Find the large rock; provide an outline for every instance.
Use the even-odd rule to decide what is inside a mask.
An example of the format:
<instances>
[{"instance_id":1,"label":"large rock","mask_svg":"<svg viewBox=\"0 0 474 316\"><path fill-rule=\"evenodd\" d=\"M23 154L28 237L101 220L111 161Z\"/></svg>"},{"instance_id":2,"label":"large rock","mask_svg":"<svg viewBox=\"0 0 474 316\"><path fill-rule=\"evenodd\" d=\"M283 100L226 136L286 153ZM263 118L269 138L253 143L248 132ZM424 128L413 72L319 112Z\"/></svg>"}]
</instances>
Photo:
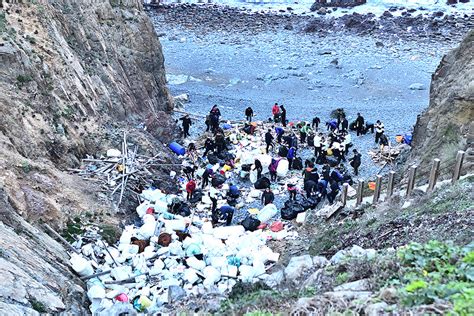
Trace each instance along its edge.
<instances>
[{"instance_id":1,"label":"large rock","mask_svg":"<svg viewBox=\"0 0 474 316\"><path fill-rule=\"evenodd\" d=\"M313 266L313 262L311 256L309 255L302 255L304 256L292 257L290 261L285 269L285 275L288 280L293 280L299 277L305 270L310 268Z\"/></svg>"},{"instance_id":2,"label":"large rock","mask_svg":"<svg viewBox=\"0 0 474 316\"><path fill-rule=\"evenodd\" d=\"M453 169L457 150L466 150L472 146L474 117L474 31L470 31L460 45L445 56L432 76L429 107L418 117L413 134L412 150L405 168L414 163L419 165L419 174L428 173L434 158L440 158L442 162L441 175L451 174ZM472 162L463 168L463 173L472 172Z\"/></svg>"},{"instance_id":3,"label":"large rock","mask_svg":"<svg viewBox=\"0 0 474 316\"><path fill-rule=\"evenodd\" d=\"M362 280L352 281L354 282L345 283L334 288L333 290L336 291L368 291L370 288L370 284L368 279L360 279Z\"/></svg>"}]
</instances>

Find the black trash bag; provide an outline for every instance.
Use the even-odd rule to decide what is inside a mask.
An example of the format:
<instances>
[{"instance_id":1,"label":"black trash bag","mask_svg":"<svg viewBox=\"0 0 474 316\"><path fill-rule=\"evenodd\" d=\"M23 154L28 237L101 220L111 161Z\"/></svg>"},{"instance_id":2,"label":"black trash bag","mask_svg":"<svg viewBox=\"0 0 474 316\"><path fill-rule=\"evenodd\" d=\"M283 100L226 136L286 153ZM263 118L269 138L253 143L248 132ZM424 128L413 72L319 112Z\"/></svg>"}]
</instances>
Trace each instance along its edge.
<instances>
[{"instance_id":1,"label":"black trash bag","mask_svg":"<svg viewBox=\"0 0 474 316\"><path fill-rule=\"evenodd\" d=\"M220 153L216 156L221 160L226 161L235 159L235 155L233 155L233 154L226 151L224 151Z\"/></svg>"},{"instance_id":2,"label":"black trash bag","mask_svg":"<svg viewBox=\"0 0 474 316\"><path fill-rule=\"evenodd\" d=\"M255 189L264 189L269 188L271 184L270 180L266 177L262 177L256 181L254 185Z\"/></svg>"},{"instance_id":3,"label":"black trash bag","mask_svg":"<svg viewBox=\"0 0 474 316\"><path fill-rule=\"evenodd\" d=\"M243 171L250 172L251 170L252 164L245 164L241 166L241 168Z\"/></svg>"},{"instance_id":4,"label":"black trash bag","mask_svg":"<svg viewBox=\"0 0 474 316\"><path fill-rule=\"evenodd\" d=\"M191 199L189 199L189 202L192 203L196 203L201 202L203 195L204 195L201 189L196 189L198 190L195 190Z\"/></svg>"},{"instance_id":5,"label":"black trash bag","mask_svg":"<svg viewBox=\"0 0 474 316\"><path fill-rule=\"evenodd\" d=\"M305 211L312 208L312 204L309 200L308 202L308 199L304 199L300 202L301 204L301 205Z\"/></svg>"},{"instance_id":6,"label":"black trash bag","mask_svg":"<svg viewBox=\"0 0 474 316\"><path fill-rule=\"evenodd\" d=\"M306 200L310 203L311 203L311 209L312 209L316 208L319 203L321 200L320 196L318 195L314 195L316 196L312 196Z\"/></svg>"},{"instance_id":7,"label":"black trash bag","mask_svg":"<svg viewBox=\"0 0 474 316\"><path fill-rule=\"evenodd\" d=\"M278 155L281 157L282 157L286 158L288 153L288 148L285 146L280 146L278 151Z\"/></svg>"},{"instance_id":8,"label":"black trash bag","mask_svg":"<svg viewBox=\"0 0 474 316\"><path fill-rule=\"evenodd\" d=\"M183 202L179 200L175 201L173 201L171 205L171 212L174 213L178 213L183 204Z\"/></svg>"},{"instance_id":9,"label":"black trash bag","mask_svg":"<svg viewBox=\"0 0 474 316\"><path fill-rule=\"evenodd\" d=\"M296 213L300 213L305 211L304 207L303 206L299 201L287 200L284 205L285 205L284 208L293 209Z\"/></svg>"},{"instance_id":10,"label":"black trash bag","mask_svg":"<svg viewBox=\"0 0 474 316\"><path fill-rule=\"evenodd\" d=\"M326 157L326 163L329 164L330 167L336 167L338 164L338 160L336 158L332 157Z\"/></svg>"},{"instance_id":11,"label":"black trash bag","mask_svg":"<svg viewBox=\"0 0 474 316\"><path fill-rule=\"evenodd\" d=\"M251 216L247 216L241 223L245 230L250 231L255 231L261 223L260 220L257 219Z\"/></svg>"},{"instance_id":12,"label":"black trash bag","mask_svg":"<svg viewBox=\"0 0 474 316\"><path fill-rule=\"evenodd\" d=\"M220 162L219 158L216 155L212 154L208 154L207 157L209 163L213 165L214 165Z\"/></svg>"},{"instance_id":13,"label":"black trash bag","mask_svg":"<svg viewBox=\"0 0 474 316\"><path fill-rule=\"evenodd\" d=\"M226 179L223 175L219 174L216 174L214 178L212 179L211 183L213 187L217 187L216 188L225 183Z\"/></svg>"},{"instance_id":14,"label":"black trash bag","mask_svg":"<svg viewBox=\"0 0 474 316\"><path fill-rule=\"evenodd\" d=\"M190 207L186 204L182 204L180 210L179 208L178 214L184 217L189 216L191 213Z\"/></svg>"},{"instance_id":15,"label":"black trash bag","mask_svg":"<svg viewBox=\"0 0 474 316\"><path fill-rule=\"evenodd\" d=\"M285 207L281 209L281 218L285 220L292 220L296 218L298 214L293 208L287 207L289 208Z\"/></svg>"},{"instance_id":16,"label":"black trash bag","mask_svg":"<svg viewBox=\"0 0 474 316\"><path fill-rule=\"evenodd\" d=\"M301 170L303 169L303 165L302 158L300 157L298 157L293 160L292 168L297 170Z\"/></svg>"},{"instance_id":17,"label":"black trash bag","mask_svg":"<svg viewBox=\"0 0 474 316\"><path fill-rule=\"evenodd\" d=\"M309 147L314 147L314 136L311 137L310 135L307 139L307 143Z\"/></svg>"}]
</instances>

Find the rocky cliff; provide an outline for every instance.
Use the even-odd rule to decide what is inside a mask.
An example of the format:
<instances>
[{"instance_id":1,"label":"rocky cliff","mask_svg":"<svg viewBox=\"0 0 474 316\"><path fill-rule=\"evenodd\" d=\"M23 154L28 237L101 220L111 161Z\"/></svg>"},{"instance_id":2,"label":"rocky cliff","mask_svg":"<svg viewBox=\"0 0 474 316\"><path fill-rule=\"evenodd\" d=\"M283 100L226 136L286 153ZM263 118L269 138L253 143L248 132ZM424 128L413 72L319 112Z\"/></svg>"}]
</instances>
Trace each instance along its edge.
<instances>
[{"instance_id":1,"label":"rocky cliff","mask_svg":"<svg viewBox=\"0 0 474 316\"><path fill-rule=\"evenodd\" d=\"M444 57L432 77L430 92L430 101L428 109L418 116L413 135L413 148L411 152L409 162L420 164L421 172L427 173L434 158L441 158L441 175L452 175L457 150L463 150L467 151L463 173L472 172L474 109L474 31L470 31L459 46Z\"/></svg>"},{"instance_id":2,"label":"rocky cliff","mask_svg":"<svg viewBox=\"0 0 474 316\"><path fill-rule=\"evenodd\" d=\"M42 231L41 222L47 222L59 231L68 220L86 211L93 214L111 214L111 207L105 199L100 200L100 186L68 174L67 168L77 168L86 154L100 155L110 146L117 146L123 130L134 132L141 142L156 152L161 141L167 142L173 135L173 127L169 124L172 107L166 86L164 66L160 43L139 0L81 1L53 0L10 4L0 1L0 241L0 309L10 315L38 311L54 312L65 311L82 314L81 306L83 290L80 281L72 275L66 263L67 257L64 248Z\"/></svg>"}]
</instances>

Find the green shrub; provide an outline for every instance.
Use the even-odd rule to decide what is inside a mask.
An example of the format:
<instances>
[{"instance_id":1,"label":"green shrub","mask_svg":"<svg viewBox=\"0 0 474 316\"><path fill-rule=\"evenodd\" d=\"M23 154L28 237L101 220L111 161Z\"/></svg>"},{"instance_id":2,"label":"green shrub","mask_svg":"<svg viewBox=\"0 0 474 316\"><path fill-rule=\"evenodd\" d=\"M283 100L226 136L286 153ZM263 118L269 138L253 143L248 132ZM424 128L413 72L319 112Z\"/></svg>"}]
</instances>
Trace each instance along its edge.
<instances>
[{"instance_id":1,"label":"green shrub","mask_svg":"<svg viewBox=\"0 0 474 316\"><path fill-rule=\"evenodd\" d=\"M414 306L426 304L432 304L438 301L447 301L453 304L455 312L460 315L474 315L474 243L464 248L458 247L449 242L445 243L437 241L431 241L426 244L413 243L401 248L398 252L398 256L401 266L400 272L401 278L392 283L398 284L399 288L401 303L406 306Z\"/></svg>"}]
</instances>

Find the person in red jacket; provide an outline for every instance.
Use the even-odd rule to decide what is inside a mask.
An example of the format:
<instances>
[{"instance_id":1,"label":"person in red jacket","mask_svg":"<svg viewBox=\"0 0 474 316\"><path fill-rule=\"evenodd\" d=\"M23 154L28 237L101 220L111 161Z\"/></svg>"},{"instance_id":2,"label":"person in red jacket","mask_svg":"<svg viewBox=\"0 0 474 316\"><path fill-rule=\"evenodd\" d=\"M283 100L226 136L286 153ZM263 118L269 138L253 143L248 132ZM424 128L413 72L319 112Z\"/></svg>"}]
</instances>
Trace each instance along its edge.
<instances>
[{"instance_id":1,"label":"person in red jacket","mask_svg":"<svg viewBox=\"0 0 474 316\"><path fill-rule=\"evenodd\" d=\"M191 199L196 188L196 182L192 179L191 178L187 184L186 183L187 200L189 200Z\"/></svg>"},{"instance_id":2,"label":"person in red jacket","mask_svg":"<svg viewBox=\"0 0 474 316\"><path fill-rule=\"evenodd\" d=\"M273 107L272 106L272 111L274 122L277 122L279 119L280 113L280 109L278 105L278 103L275 103Z\"/></svg>"}]
</instances>

